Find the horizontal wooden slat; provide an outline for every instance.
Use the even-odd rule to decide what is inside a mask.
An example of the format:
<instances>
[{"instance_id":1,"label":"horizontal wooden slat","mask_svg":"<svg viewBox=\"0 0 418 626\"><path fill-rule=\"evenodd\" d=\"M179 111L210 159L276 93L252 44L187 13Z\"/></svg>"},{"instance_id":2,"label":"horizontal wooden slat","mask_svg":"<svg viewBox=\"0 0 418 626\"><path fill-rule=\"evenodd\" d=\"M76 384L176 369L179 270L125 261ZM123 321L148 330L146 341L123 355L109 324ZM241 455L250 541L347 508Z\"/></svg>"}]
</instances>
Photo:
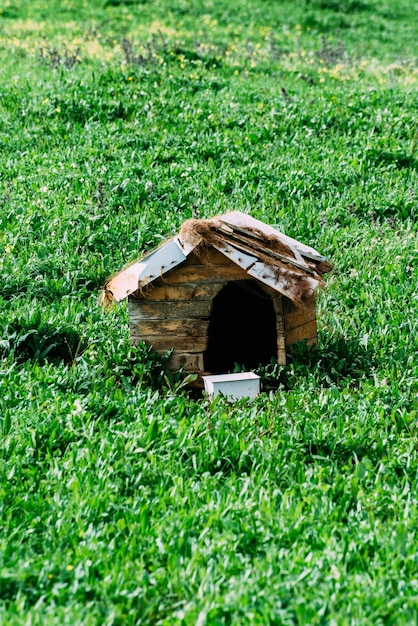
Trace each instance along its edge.
<instances>
[{"instance_id":1,"label":"horizontal wooden slat","mask_svg":"<svg viewBox=\"0 0 418 626\"><path fill-rule=\"evenodd\" d=\"M305 308L298 308L291 312L285 313L284 318L285 328L287 332L304 324L315 321L316 317L315 308L303 309Z\"/></svg>"},{"instance_id":2,"label":"horizontal wooden slat","mask_svg":"<svg viewBox=\"0 0 418 626\"><path fill-rule=\"evenodd\" d=\"M209 322L208 320L194 319L176 319L171 320L145 320L132 322L130 325L131 334L140 334L146 336L155 336L194 337L198 337L206 334Z\"/></svg>"},{"instance_id":3,"label":"horizontal wooden slat","mask_svg":"<svg viewBox=\"0 0 418 626\"><path fill-rule=\"evenodd\" d=\"M181 284L198 281L203 281L209 283L214 282L234 280L243 280L248 279L247 272L235 265L232 264L228 265L219 265L183 266L177 270L169 271L164 277L164 281L168 284Z\"/></svg>"},{"instance_id":4,"label":"horizontal wooden slat","mask_svg":"<svg viewBox=\"0 0 418 626\"><path fill-rule=\"evenodd\" d=\"M165 283L160 279L139 293L131 295L132 302L136 300L165 301L188 300L202 300L206 299L211 300L227 281L223 280L209 283L192 282L175 285Z\"/></svg>"},{"instance_id":5,"label":"horizontal wooden slat","mask_svg":"<svg viewBox=\"0 0 418 626\"><path fill-rule=\"evenodd\" d=\"M173 352L167 364L170 370L177 370L183 367L186 372L193 372L195 373L202 372L204 368L203 357L203 353L193 353Z\"/></svg>"},{"instance_id":6,"label":"horizontal wooden slat","mask_svg":"<svg viewBox=\"0 0 418 626\"><path fill-rule=\"evenodd\" d=\"M207 336L197 337L183 337L151 336L147 336L136 333L130 336L130 338L133 345L140 343L141 341L145 341L148 345L152 345L155 351L162 353L166 352L172 348L177 351L181 352L194 353L202 352L206 350L208 341Z\"/></svg>"},{"instance_id":7,"label":"horizontal wooden slat","mask_svg":"<svg viewBox=\"0 0 418 626\"><path fill-rule=\"evenodd\" d=\"M299 326L298 327L288 331L287 330L285 334L286 340L286 345L288 346L299 341L307 340L308 341L315 341L317 334L317 327L316 322L317 321L313 320Z\"/></svg>"},{"instance_id":8,"label":"horizontal wooden slat","mask_svg":"<svg viewBox=\"0 0 418 626\"><path fill-rule=\"evenodd\" d=\"M165 301L149 301L145 300L129 302L129 316L132 323L141 320L161 319L159 320L170 319L177 319L208 318L210 314L212 306L212 300L189 300L173 301L169 302Z\"/></svg>"}]
</instances>

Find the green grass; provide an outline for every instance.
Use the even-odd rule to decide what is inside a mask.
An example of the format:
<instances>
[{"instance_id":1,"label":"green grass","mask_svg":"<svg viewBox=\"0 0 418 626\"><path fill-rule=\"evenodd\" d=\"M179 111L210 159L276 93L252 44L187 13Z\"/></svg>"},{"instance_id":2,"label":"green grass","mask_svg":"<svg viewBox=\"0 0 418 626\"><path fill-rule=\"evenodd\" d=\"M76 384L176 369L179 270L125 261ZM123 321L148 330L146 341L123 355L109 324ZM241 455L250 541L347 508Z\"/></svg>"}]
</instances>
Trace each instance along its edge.
<instances>
[{"instance_id":1,"label":"green grass","mask_svg":"<svg viewBox=\"0 0 418 626\"><path fill-rule=\"evenodd\" d=\"M0 7L0 437L0 622L6 624L102 625L143 624L412 625L418 621L417 485L417 227L418 108L417 17L413 0L329 0L232 2L100 0L34 1L14 0ZM130 348L126 307L103 312L97 300L105 278L176 231L186 218L210 216L228 210L240 210L279 227L328 256L335 268L318 300L319 346L310 352L301 346L285 368L262 367L266 391L252 403L211 402L185 393L181 375L165 372L164 360L143 347Z\"/></svg>"}]
</instances>

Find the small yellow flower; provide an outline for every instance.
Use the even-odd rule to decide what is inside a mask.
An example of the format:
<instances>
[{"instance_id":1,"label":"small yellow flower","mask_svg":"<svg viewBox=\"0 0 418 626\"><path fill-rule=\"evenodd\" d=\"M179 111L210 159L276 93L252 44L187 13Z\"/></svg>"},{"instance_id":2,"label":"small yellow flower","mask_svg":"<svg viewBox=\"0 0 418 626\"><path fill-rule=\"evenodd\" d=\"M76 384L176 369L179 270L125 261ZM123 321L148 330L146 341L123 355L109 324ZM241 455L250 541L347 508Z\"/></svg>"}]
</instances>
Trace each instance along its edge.
<instances>
[{"instance_id":1,"label":"small yellow flower","mask_svg":"<svg viewBox=\"0 0 418 626\"><path fill-rule=\"evenodd\" d=\"M67 565L66 567L66 571L71 571L75 568L71 565Z\"/></svg>"}]
</instances>

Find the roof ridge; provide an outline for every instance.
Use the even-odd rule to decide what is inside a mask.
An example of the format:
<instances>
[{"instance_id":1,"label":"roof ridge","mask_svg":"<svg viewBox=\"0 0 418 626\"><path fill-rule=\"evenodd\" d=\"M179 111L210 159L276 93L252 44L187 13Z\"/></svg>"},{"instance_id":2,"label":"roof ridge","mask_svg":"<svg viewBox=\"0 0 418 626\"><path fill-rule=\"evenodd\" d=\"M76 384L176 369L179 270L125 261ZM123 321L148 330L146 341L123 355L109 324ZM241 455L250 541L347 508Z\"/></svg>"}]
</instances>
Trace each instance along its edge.
<instances>
[{"instance_id":1,"label":"roof ridge","mask_svg":"<svg viewBox=\"0 0 418 626\"><path fill-rule=\"evenodd\" d=\"M107 281L101 301L122 300L155 280L184 262L187 258L202 242L218 250L233 262L242 267L248 274L297 302L303 303L297 293L305 293L306 298L311 297L316 286L324 286L321 274L333 268L316 250L285 235L276 229L240 211L235 211L202 220L192 219L184 222L178 234L127 267ZM292 281L299 285L292 290Z\"/></svg>"}]
</instances>

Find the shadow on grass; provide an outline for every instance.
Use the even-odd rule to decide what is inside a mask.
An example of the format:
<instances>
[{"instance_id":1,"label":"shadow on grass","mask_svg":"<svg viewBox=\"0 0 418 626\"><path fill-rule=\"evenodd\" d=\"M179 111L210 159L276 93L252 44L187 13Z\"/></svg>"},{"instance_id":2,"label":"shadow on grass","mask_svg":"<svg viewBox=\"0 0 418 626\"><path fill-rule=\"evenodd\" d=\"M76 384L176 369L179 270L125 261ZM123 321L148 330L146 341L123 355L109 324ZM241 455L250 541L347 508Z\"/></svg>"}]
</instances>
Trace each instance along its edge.
<instances>
[{"instance_id":1,"label":"shadow on grass","mask_svg":"<svg viewBox=\"0 0 418 626\"><path fill-rule=\"evenodd\" d=\"M291 351L287 356L288 364L282 368L273 362L267 366L258 368L257 373L261 376L265 390L273 389L283 385L285 389L293 389L300 379L314 376L318 383L325 386L338 385L355 385L361 379L370 377L372 369L375 365L375 358L371 351L358 340L347 340L341 336L327 344L319 346L308 346L304 341L292 346Z\"/></svg>"},{"instance_id":2,"label":"shadow on grass","mask_svg":"<svg viewBox=\"0 0 418 626\"><path fill-rule=\"evenodd\" d=\"M361 0L346 0L343 2L340 0L312 0L307 4L315 8L349 14L356 12L360 12L371 11L372 9L369 3Z\"/></svg>"},{"instance_id":3,"label":"shadow on grass","mask_svg":"<svg viewBox=\"0 0 418 626\"><path fill-rule=\"evenodd\" d=\"M345 444L335 441L332 437L325 440L313 440L306 445L305 451L306 459L313 461L319 458L325 458L336 462L341 466L350 462L354 465L365 457L369 458L373 463L377 463L387 452L381 447L378 449L372 449L359 440L353 440L352 442Z\"/></svg>"},{"instance_id":4,"label":"shadow on grass","mask_svg":"<svg viewBox=\"0 0 418 626\"><path fill-rule=\"evenodd\" d=\"M413 155L404 151L392 151L370 150L369 155L374 164L378 166L383 165L389 166L392 165L399 169L405 169L418 170L418 159Z\"/></svg>"},{"instance_id":5,"label":"shadow on grass","mask_svg":"<svg viewBox=\"0 0 418 626\"><path fill-rule=\"evenodd\" d=\"M42 364L49 362L54 363L63 362L70 364L86 349L86 343L75 329L66 324L60 323L54 324L43 320L39 312L28 318L15 318L8 323L3 333L3 338L0 342L0 357L13 356L16 362L21 363L28 361L33 361Z\"/></svg>"}]
</instances>

